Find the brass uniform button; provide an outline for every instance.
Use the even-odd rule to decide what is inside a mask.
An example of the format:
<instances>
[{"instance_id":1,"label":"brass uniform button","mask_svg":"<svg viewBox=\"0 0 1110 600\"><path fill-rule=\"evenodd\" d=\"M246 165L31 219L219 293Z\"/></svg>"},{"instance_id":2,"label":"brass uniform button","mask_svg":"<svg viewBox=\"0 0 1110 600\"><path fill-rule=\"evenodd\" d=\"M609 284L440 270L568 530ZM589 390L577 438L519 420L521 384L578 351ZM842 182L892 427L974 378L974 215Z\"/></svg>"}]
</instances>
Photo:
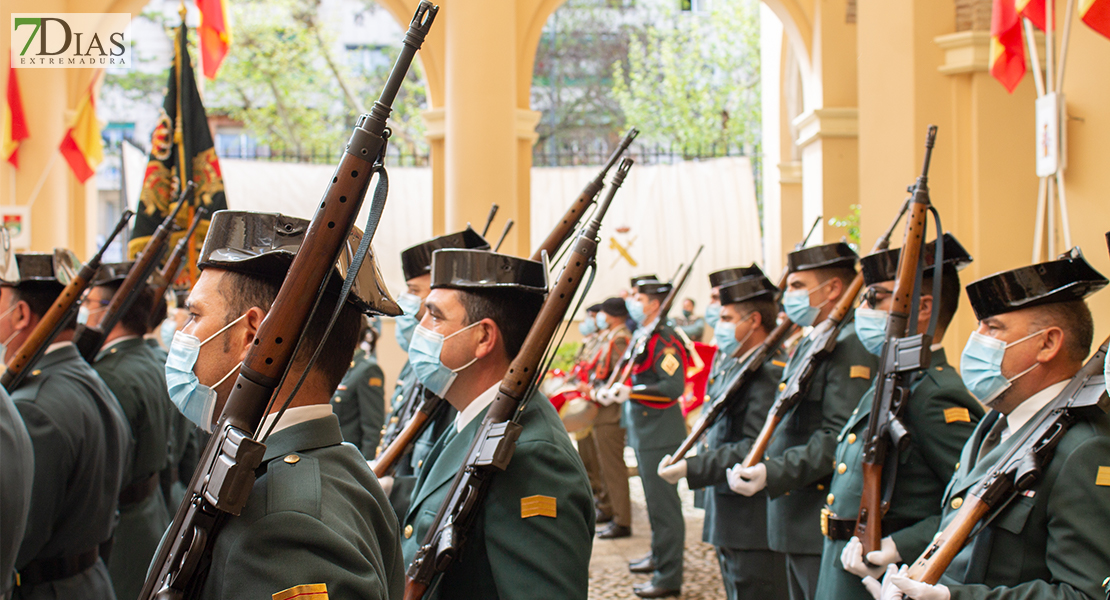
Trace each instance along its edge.
<instances>
[{"instance_id":1,"label":"brass uniform button","mask_svg":"<svg viewBox=\"0 0 1110 600\"><path fill-rule=\"evenodd\" d=\"M837 472L840 474L844 474L847 470L847 465L844 463L840 463L837 468Z\"/></svg>"},{"instance_id":2,"label":"brass uniform button","mask_svg":"<svg viewBox=\"0 0 1110 600\"><path fill-rule=\"evenodd\" d=\"M779 386L779 391L783 391L786 389L787 385L785 382L781 382Z\"/></svg>"},{"instance_id":3,"label":"brass uniform button","mask_svg":"<svg viewBox=\"0 0 1110 600\"><path fill-rule=\"evenodd\" d=\"M33 376L37 376L41 374L41 370L37 369L35 370L33 370L31 374Z\"/></svg>"},{"instance_id":4,"label":"brass uniform button","mask_svg":"<svg viewBox=\"0 0 1110 600\"><path fill-rule=\"evenodd\" d=\"M421 468L423 463L423 461L422 459L418 461L417 466L419 468Z\"/></svg>"},{"instance_id":5,"label":"brass uniform button","mask_svg":"<svg viewBox=\"0 0 1110 600\"><path fill-rule=\"evenodd\" d=\"M404 535L406 539L412 538L411 537L413 533L413 528L411 524L405 527L404 531Z\"/></svg>"},{"instance_id":6,"label":"brass uniform button","mask_svg":"<svg viewBox=\"0 0 1110 600\"><path fill-rule=\"evenodd\" d=\"M339 403L343 400L342 399L340 396L335 396L333 399L334 402Z\"/></svg>"},{"instance_id":7,"label":"brass uniform button","mask_svg":"<svg viewBox=\"0 0 1110 600\"><path fill-rule=\"evenodd\" d=\"M834 502L835 498L834 494L830 493L826 496L826 500L827 504L831 506Z\"/></svg>"},{"instance_id":8,"label":"brass uniform button","mask_svg":"<svg viewBox=\"0 0 1110 600\"><path fill-rule=\"evenodd\" d=\"M857 438L856 434L852 433L851 432L848 436L848 443L853 445Z\"/></svg>"},{"instance_id":9,"label":"brass uniform button","mask_svg":"<svg viewBox=\"0 0 1110 600\"><path fill-rule=\"evenodd\" d=\"M296 464L300 459L299 455L294 454L290 454L284 458L284 462L291 464Z\"/></svg>"},{"instance_id":10,"label":"brass uniform button","mask_svg":"<svg viewBox=\"0 0 1110 600\"><path fill-rule=\"evenodd\" d=\"M957 510L961 507L963 503L963 499L960 497L955 497L951 502L951 509Z\"/></svg>"},{"instance_id":11,"label":"brass uniform button","mask_svg":"<svg viewBox=\"0 0 1110 600\"><path fill-rule=\"evenodd\" d=\"M816 487L818 491L823 491L825 488L826 487L822 484L817 484Z\"/></svg>"},{"instance_id":12,"label":"brass uniform button","mask_svg":"<svg viewBox=\"0 0 1110 600\"><path fill-rule=\"evenodd\" d=\"M959 470L961 462L957 462L955 465L955 470Z\"/></svg>"}]
</instances>

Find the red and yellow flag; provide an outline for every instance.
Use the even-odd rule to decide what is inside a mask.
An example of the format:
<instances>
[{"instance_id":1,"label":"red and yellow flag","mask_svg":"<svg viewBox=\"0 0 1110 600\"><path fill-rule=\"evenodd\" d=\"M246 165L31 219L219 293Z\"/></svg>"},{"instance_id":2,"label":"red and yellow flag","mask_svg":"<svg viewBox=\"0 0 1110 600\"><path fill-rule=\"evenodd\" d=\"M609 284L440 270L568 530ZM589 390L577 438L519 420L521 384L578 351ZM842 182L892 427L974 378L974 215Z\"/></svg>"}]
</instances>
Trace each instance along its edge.
<instances>
[{"instance_id":1,"label":"red and yellow flag","mask_svg":"<svg viewBox=\"0 0 1110 600\"><path fill-rule=\"evenodd\" d=\"M219 68L228 51L231 40L231 32L225 0L195 0L201 15L200 23L197 29L200 49L205 77L211 80L215 79Z\"/></svg>"},{"instance_id":2,"label":"red and yellow flag","mask_svg":"<svg viewBox=\"0 0 1110 600\"><path fill-rule=\"evenodd\" d=\"M103 159L103 144L100 133L100 123L96 117L95 104L96 89L104 73L101 69L94 77L78 106L77 111L59 148L62 155L71 167L76 178L83 184L95 173L97 167Z\"/></svg>"},{"instance_id":3,"label":"red and yellow flag","mask_svg":"<svg viewBox=\"0 0 1110 600\"><path fill-rule=\"evenodd\" d=\"M18 150L21 142L29 137L29 133L21 99L21 95L17 77L17 70L12 67L9 60L9 70L6 93L6 103L3 116L4 120L3 132L4 137L0 149L5 159L18 169Z\"/></svg>"},{"instance_id":4,"label":"red and yellow flag","mask_svg":"<svg viewBox=\"0 0 1110 600\"><path fill-rule=\"evenodd\" d=\"M1029 19L1032 24L1040 30L1044 31L1046 27L1045 0L1016 0L1015 4L1018 15L1025 18Z\"/></svg>"},{"instance_id":5,"label":"red and yellow flag","mask_svg":"<svg viewBox=\"0 0 1110 600\"><path fill-rule=\"evenodd\" d=\"M991 23L990 58L990 72L1011 94L1021 80L1026 70L1020 22L1014 0L994 0Z\"/></svg>"},{"instance_id":6,"label":"red and yellow flag","mask_svg":"<svg viewBox=\"0 0 1110 600\"><path fill-rule=\"evenodd\" d=\"M1080 18L1089 26L1097 32L1110 39L1110 0L1079 0L1078 5Z\"/></svg>"}]
</instances>

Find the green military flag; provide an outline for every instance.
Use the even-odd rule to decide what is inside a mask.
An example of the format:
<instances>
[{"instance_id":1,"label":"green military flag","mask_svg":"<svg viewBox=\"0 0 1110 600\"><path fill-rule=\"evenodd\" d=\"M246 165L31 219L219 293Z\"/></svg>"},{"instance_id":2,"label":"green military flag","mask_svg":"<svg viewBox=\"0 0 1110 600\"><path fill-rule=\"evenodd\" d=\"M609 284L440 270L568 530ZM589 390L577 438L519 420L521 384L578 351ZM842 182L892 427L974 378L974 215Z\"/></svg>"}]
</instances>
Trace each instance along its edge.
<instances>
[{"instance_id":1,"label":"green military flag","mask_svg":"<svg viewBox=\"0 0 1110 600\"><path fill-rule=\"evenodd\" d=\"M169 247L173 247L193 219L196 209L202 206L208 208L208 214L227 207L221 171L196 81L187 45L187 31L183 20L175 36L175 60L169 71L167 90L160 117L151 138L151 149L145 174L131 240L128 246L128 255L133 258L139 253L175 203L180 181L192 181L197 185L193 202L178 213L177 222L181 229L171 236ZM207 233L209 220L204 218L198 226L194 241L190 246L181 277L189 284L194 280L197 253Z\"/></svg>"}]
</instances>

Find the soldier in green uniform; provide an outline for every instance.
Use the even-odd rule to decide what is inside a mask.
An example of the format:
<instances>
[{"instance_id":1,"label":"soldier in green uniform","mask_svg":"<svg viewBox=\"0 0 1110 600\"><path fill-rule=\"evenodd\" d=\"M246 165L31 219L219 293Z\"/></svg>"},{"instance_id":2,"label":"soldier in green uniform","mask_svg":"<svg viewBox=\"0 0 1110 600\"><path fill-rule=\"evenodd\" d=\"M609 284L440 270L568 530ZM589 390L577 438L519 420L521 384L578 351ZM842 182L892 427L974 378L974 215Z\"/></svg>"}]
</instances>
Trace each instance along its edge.
<instances>
[{"instance_id":1,"label":"soldier in green uniform","mask_svg":"<svg viewBox=\"0 0 1110 600\"><path fill-rule=\"evenodd\" d=\"M374 341L367 352L361 346L356 348L350 367L343 378L331 400L333 411L339 420L344 440L355 445L368 460L375 457L385 417L383 372L374 356L374 348L377 338L376 332L364 319L361 332L357 339L362 340L371 335Z\"/></svg>"},{"instance_id":2,"label":"soldier in green uniform","mask_svg":"<svg viewBox=\"0 0 1110 600\"><path fill-rule=\"evenodd\" d=\"M414 333L409 353L416 375L427 388L450 403L459 412L431 450L419 474L409 510L403 521L405 562L411 562L445 499L491 402L538 313L546 292L546 273L541 263L482 250L445 249L436 252L432 263L431 292L425 301L425 315ZM537 392L523 402L516 422L523 426L508 469L493 476L483 504L459 556L425 598L586 598L595 511L586 472L552 404Z\"/></svg>"},{"instance_id":3,"label":"soldier in green uniform","mask_svg":"<svg viewBox=\"0 0 1110 600\"><path fill-rule=\"evenodd\" d=\"M22 543L15 563L17 583L14 598L110 599L115 597L108 570L100 554L109 550L123 474L130 458L131 432L118 401L94 370L85 362L72 342L75 323L70 321L11 395L27 428L34 448L34 478L31 507ZM0 338L6 346L5 363L11 359L64 288L59 278L63 270L50 254L18 254L19 279L0 281Z\"/></svg>"},{"instance_id":4,"label":"soldier in green uniform","mask_svg":"<svg viewBox=\"0 0 1110 600\"><path fill-rule=\"evenodd\" d=\"M846 465L846 471L834 473L822 515L822 528L825 538L817 596L821 598L870 600L870 595L859 579L868 575L881 578L887 564L918 556L932 539L936 526L926 518L940 513L940 500L956 466L961 449L982 416L982 407L967 391L940 344L958 306L961 291L958 270L971 262L971 257L952 235L945 234L940 299L932 298L935 267L924 268L917 333L926 333L933 309L939 311L930 364L916 375L902 420L909 434L909 446L897 452L899 461L888 511L884 516L882 548L863 556L861 543L853 535L863 487L861 465L864 442L873 403L874 385L869 389L837 438L836 463ZM876 356L881 354L901 250L896 249L865 256L860 260L866 288L865 303L856 309L855 327L863 345ZM934 260L935 242L928 243L921 255L929 263Z\"/></svg>"},{"instance_id":5,"label":"soldier in green uniform","mask_svg":"<svg viewBox=\"0 0 1110 600\"><path fill-rule=\"evenodd\" d=\"M632 344L642 343L642 351L635 356L629 382L618 382L598 395L599 402L623 402L622 423L627 431L629 445L635 452L652 532L651 553L630 565L630 571L653 574L650 582L634 586L633 590L639 597L652 598L678 596L682 583L685 528L677 486L660 478L655 468L664 457L675 450L685 437L686 430L678 400L684 391L686 354L683 342L669 325L661 324L656 331L637 331ZM639 280L637 294L629 304L631 316L643 329L661 316L662 303L672 288L671 284L653 280Z\"/></svg>"},{"instance_id":6,"label":"soldier in green uniform","mask_svg":"<svg viewBox=\"0 0 1110 600\"><path fill-rule=\"evenodd\" d=\"M576 447L588 475L596 506L596 524L612 523L614 511L611 498L602 475L592 428L575 432ZM597 316L601 308L600 304L588 306L578 331L583 335L582 343L574 359L574 367L568 377L568 384L580 383L579 374L590 369L602 345L606 332L599 327Z\"/></svg>"},{"instance_id":7,"label":"soldier in green uniform","mask_svg":"<svg viewBox=\"0 0 1110 600\"><path fill-rule=\"evenodd\" d=\"M200 598L370 598L401 598L403 582L398 525L385 494L359 451L344 442L329 400L353 357L363 312L398 312L396 304L376 290L385 288L370 256L362 266L331 333L323 339L328 320L335 309L341 278L334 275L293 359L284 385L274 393L278 399L260 427L264 433L273 425L255 483L240 516L229 518L215 542ZM200 427L209 432L231 393L236 375L273 303L309 225L306 220L272 214L218 210L214 215L197 264L202 270L188 300L189 321L174 336L166 367L171 400ZM277 414L306 367L305 382L279 419ZM328 348L309 369L309 357L320 343ZM346 247L358 246L353 231Z\"/></svg>"},{"instance_id":8,"label":"soldier in green uniform","mask_svg":"<svg viewBox=\"0 0 1110 600\"><path fill-rule=\"evenodd\" d=\"M114 549L107 563L117 598L137 598L145 580L146 570L171 519L160 486L159 475L168 465L171 419L175 411L167 392L163 360L143 340L154 304L153 291L145 289L106 336L104 345L93 362L93 367L116 397L126 415L135 443L125 471L119 501L119 522L114 533ZM105 309L133 266L133 262L102 264L82 305L80 321L84 320L89 327L99 327L105 314Z\"/></svg>"},{"instance_id":9,"label":"soldier in green uniform","mask_svg":"<svg viewBox=\"0 0 1110 600\"><path fill-rule=\"evenodd\" d=\"M741 395L706 434L707 444L695 454L668 467L669 455L658 466L659 476L672 484L685 476L690 488L706 488L703 539L715 547L728 599L774 600L787 598L783 555L770 551L767 539L767 498L765 492L746 498L728 488L726 470L743 459L762 428L787 359L780 349L760 366L755 377L740 391ZM761 345L776 324L778 288L753 265L751 276L719 286L719 296L722 309L714 337L718 347L707 390L707 403L720 398L737 375L746 368L752 352Z\"/></svg>"},{"instance_id":10,"label":"soldier in green uniform","mask_svg":"<svg viewBox=\"0 0 1110 600\"><path fill-rule=\"evenodd\" d=\"M815 594L823 542L818 523L832 473L837 435L869 386L876 359L861 345L849 315L839 334L834 352L818 365L807 393L784 417L769 445L764 461L746 469L732 468L729 477L730 488L744 496L752 496L765 489L771 499L768 505L768 536L771 549L785 554L791 600L813 600ZM813 325L828 317L855 277L856 254L843 242L796 250L788 255L788 289L782 301L787 315L794 323L804 327ZM802 359L813 340L809 335L799 343L783 373L784 384L801 366Z\"/></svg>"},{"instance_id":11,"label":"soldier in green uniform","mask_svg":"<svg viewBox=\"0 0 1110 600\"><path fill-rule=\"evenodd\" d=\"M34 472L34 450L26 428L16 406L6 391L0 386L0 454L5 458L0 465L0 598L7 598L14 584L13 576L16 556L22 541L30 506Z\"/></svg>"},{"instance_id":12,"label":"soldier in green uniform","mask_svg":"<svg viewBox=\"0 0 1110 600\"><path fill-rule=\"evenodd\" d=\"M1089 355L1093 339L1093 319L1084 298L1109 283L1077 253L1061 259L1005 271L971 283L966 289L980 327L971 334L961 358L961 376L971 393L990 408L964 446L955 473L943 497L943 513L931 518L937 532L947 526L958 512L967 493L1020 439L1046 417L1046 406L1066 387ZM910 597L920 600L1062 598L1101 598L1100 577L1110 569L1110 417L1101 413L1075 422L1060 439L1038 482L1003 507L955 557L937 586L913 582L889 565L883 594L892 598Z\"/></svg>"},{"instance_id":13,"label":"soldier in green uniform","mask_svg":"<svg viewBox=\"0 0 1110 600\"><path fill-rule=\"evenodd\" d=\"M431 291L431 266L433 253L440 248L490 249L490 244L469 226L465 230L431 239L404 250L401 254L401 261L407 289L397 300L405 313L395 318L395 336L402 350L408 352L413 331L425 314L423 303ZM425 430L413 443L410 451L398 459L393 475L381 478L383 485L398 516L406 515L418 471L422 466L431 447L447 428L456 413L449 403L442 402L436 415L431 418ZM389 425L400 429L411 417L424 391L412 370L410 362L406 361L398 377L390 404Z\"/></svg>"},{"instance_id":14,"label":"soldier in green uniform","mask_svg":"<svg viewBox=\"0 0 1110 600\"><path fill-rule=\"evenodd\" d=\"M207 442L207 435L176 409L171 409L169 454L167 466L160 475L161 488L170 516L176 511L184 496L185 488L198 462L201 449ZM171 344L174 333L184 324L187 317L185 305L188 295L188 289L176 289L171 292L172 296L173 311L168 311L152 328L157 328L157 343L152 343L152 338L148 336L147 341L158 358L163 369L167 358L167 351Z\"/></svg>"}]
</instances>

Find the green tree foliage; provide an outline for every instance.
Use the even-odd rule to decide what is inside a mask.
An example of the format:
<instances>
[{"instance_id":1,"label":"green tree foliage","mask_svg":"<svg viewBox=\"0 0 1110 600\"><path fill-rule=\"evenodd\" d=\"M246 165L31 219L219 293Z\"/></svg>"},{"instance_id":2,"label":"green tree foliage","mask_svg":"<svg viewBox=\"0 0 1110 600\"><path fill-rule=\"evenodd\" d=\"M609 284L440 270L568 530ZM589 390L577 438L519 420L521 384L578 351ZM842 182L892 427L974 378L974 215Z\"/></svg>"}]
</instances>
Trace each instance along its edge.
<instances>
[{"instance_id":1,"label":"green tree foliage","mask_svg":"<svg viewBox=\"0 0 1110 600\"><path fill-rule=\"evenodd\" d=\"M760 104L759 5L757 0L716 0L708 12L684 11L671 0L655 0L654 15L642 29L630 37L627 62L614 62L614 95L628 122L641 128L643 140L680 147L693 154L706 153L714 147L739 147L756 156L760 138Z\"/></svg>"}]
</instances>

